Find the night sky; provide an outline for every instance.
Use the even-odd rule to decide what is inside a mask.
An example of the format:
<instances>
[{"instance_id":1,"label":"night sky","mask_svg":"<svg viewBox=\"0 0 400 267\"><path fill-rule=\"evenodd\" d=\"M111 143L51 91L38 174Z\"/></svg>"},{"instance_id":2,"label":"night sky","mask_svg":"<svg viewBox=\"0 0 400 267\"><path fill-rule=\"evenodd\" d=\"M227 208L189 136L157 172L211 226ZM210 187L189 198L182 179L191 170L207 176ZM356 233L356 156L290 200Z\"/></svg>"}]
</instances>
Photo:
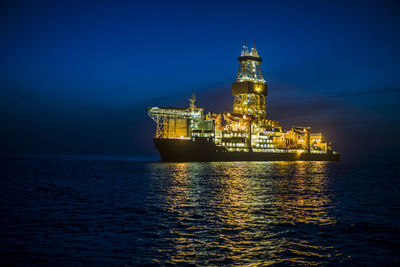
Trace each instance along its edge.
<instances>
[{"instance_id":1,"label":"night sky","mask_svg":"<svg viewBox=\"0 0 400 267\"><path fill-rule=\"evenodd\" d=\"M156 2L112 1L0 1L0 154L101 154L151 156L158 155L152 144L155 126L145 110L149 106L187 106L192 92L197 94L197 106L204 107L206 111L222 112L231 110L233 105L231 89L238 67L237 59L246 36L250 46L254 43L263 60L262 67L264 77L268 84L267 111L268 117L279 121L287 128L293 125L311 126L314 130L323 132L342 155L342 160L396 161L395 155L400 149L400 18L400 5L394 1L229 1L225 2L209 1Z\"/></svg>"}]
</instances>

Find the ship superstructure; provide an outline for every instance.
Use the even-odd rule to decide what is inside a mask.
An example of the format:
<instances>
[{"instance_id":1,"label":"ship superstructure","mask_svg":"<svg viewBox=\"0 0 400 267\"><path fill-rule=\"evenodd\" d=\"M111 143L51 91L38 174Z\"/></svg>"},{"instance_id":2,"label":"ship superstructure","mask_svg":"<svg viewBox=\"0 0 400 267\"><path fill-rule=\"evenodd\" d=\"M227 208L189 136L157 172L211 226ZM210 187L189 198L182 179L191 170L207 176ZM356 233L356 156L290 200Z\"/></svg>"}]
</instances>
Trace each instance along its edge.
<instances>
[{"instance_id":1,"label":"ship superstructure","mask_svg":"<svg viewBox=\"0 0 400 267\"><path fill-rule=\"evenodd\" d=\"M233 111L220 114L208 113L204 115L204 109L195 107L195 98L193 94L188 108L166 108L154 107L148 108L148 114L156 123L155 145L164 161L212 161L235 160L339 160L339 154L333 151L329 143L325 141L322 133L311 133L310 127L302 126L295 126L285 132L279 122L267 119L266 98L268 91L268 87L262 75L261 66L262 60L254 46L250 51L244 44L239 59L239 69L232 87L232 93L234 97Z\"/></svg>"}]
</instances>

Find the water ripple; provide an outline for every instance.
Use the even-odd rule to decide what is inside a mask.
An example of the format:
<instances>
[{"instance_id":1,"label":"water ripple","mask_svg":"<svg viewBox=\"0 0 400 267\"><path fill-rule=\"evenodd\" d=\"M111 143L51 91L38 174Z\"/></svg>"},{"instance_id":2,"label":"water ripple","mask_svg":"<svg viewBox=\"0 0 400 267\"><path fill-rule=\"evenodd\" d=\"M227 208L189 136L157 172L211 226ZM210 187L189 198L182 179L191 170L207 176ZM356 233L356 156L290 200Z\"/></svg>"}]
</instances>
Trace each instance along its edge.
<instances>
[{"instance_id":1,"label":"water ripple","mask_svg":"<svg viewBox=\"0 0 400 267\"><path fill-rule=\"evenodd\" d=\"M1 172L0 187L1 214L0 231L0 262L18 265L70 265L75 264L92 265L96 264L133 266L143 264L246 265L318 265L398 263L400 198L393 188L399 188L398 176L391 168L360 167L338 163L312 162L273 162L197 163L134 163L125 161L66 160L44 160L0 161Z\"/></svg>"}]
</instances>

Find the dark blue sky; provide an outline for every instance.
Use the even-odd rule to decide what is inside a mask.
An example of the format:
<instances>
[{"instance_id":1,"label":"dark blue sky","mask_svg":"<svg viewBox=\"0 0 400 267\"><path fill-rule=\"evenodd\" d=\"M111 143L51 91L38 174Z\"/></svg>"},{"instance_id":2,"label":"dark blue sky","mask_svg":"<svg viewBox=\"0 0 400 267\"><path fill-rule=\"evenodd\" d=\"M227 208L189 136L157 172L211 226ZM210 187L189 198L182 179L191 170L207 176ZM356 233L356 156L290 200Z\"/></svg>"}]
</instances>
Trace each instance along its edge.
<instances>
[{"instance_id":1,"label":"dark blue sky","mask_svg":"<svg viewBox=\"0 0 400 267\"><path fill-rule=\"evenodd\" d=\"M53 153L90 153L151 155L156 153L152 145L153 124L147 116L145 107L155 105L187 105L187 100L193 91L198 95L198 105L217 112L232 109L231 84L234 80L238 65L237 60L245 37L255 45L263 59L262 70L270 89L267 101L269 118L280 120L284 126L297 125L310 125L316 130L324 132L346 159L366 158L393 159L393 151L400 149L397 139L400 134L399 120L400 78L400 6L394 1L231 1L224 2L210 1L155 2L107 1L2 1L0 5L0 117L1 129L0 154Z\"/></svg>"}]
</instances>

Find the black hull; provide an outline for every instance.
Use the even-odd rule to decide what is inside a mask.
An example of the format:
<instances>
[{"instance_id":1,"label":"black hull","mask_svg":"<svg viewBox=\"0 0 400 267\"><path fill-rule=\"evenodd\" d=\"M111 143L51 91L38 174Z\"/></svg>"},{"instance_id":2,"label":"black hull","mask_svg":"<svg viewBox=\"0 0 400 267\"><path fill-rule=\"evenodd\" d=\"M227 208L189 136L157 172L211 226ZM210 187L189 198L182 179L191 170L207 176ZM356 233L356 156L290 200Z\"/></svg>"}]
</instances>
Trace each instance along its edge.
<instances>
[{"instance_id":1,"label":"black hull","mask_svg":"<svg viewBox=\"0 0 400 267\"><path fill-rule=\"evenodd\" d=\"M195 141L182 139L161 139L155 138L154 141L155 146L160 154L162 161L167 162L201 162L224 161L340 161L340 154L326 153L328 154L300 153L282 153L260 152L230 152L217 147L214 143L203 140L199 140Z\"/></svg>"}]
</instances>

